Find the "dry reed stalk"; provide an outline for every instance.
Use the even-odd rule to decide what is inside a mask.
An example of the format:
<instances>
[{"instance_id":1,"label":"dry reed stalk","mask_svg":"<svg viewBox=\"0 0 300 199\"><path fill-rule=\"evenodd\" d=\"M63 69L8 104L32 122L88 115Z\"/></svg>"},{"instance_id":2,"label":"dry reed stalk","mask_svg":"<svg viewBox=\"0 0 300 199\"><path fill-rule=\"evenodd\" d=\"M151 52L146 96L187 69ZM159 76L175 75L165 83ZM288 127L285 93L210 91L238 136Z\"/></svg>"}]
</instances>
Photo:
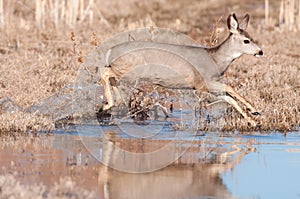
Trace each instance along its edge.
<instances>
[{"instance_id":1,"label":"dry reed stalk","mask_svg":"<svg viewBox=\"0 0 300 199\"><path fill-rule=\"evenodd\" d=\"M284 24L284 0L281 0L280 4L279 17L279 27L281 27L281 29Z\"/></svg>"},{"instance_id":2,"label":"dry reed stalk","mask_svg":"<svg viewBox=\"0 0 300 199\"><path fill-rule=\"evenodd\" d=\"M69 1L66 1L65 6L65 18L66 24L70 24L71 22L71 21L72 15L71 17L72 12L69 10L72 10L71 6L69 5Z\"/></svg>"},{"instance_id":3,"label":"dry reed stalk","mask_svg":"<svg viewBox=\"0 0 300 199\"><path fill-rule=\"evenodd\" d=\"M100 22L104 24L108 27L112 28L111 24L109 23L107 19L103 16L102 12L96 7L98 6L95 6L93 7L98 15L99 19L100 17ZM90 17L90 23L92 24L91 18L92 18L94 14L92 9L91 8L89 13ZM89 1L93 3L93 0L91 0Z\"/></svg>"},{"instance_id":4,"label":"dry reed stalk","mask_svg":"<svg viewBox=\"0 0 300 199\"><path fill-rule=\"evenodd\" d=\"M300 0L298 2L298 30L300 30Z\"/></svg>"},{"instance_id":5,"label":"dry reed stalk","mask_svg":"<svg viewBox=\"0 0 300 199\"><path fill-rule=\"evenodd\" d=\"M89 0L89 2L85 10L84 11L84 7L82 10L82 14L80 20L80 22L83 22L88 14L89 16L89 20L90 26L93 22L93 18L94 16L92 8L94 3L94 0ZM100 17L102 21L102 17L100 15Z\"/></svg>"},{"instance_id":6,"label":"dry reed stalk","mask_svg":"<svg viewBox=\"0 0 300 199\"><path fill-rule=\"evenodd\" d=\"M50 10L53 10L53 21L55 28L58 28L59 12L59 0L55 0L53 9Z\"/></svg>"},{"instance_id":7,"label":"dry reed stalk","mask_svg":"<svg viewBox=\"0 0 300 199\"><path fill-rule=\"evenodd\" d=\"M290 31L295 31L300 29L300 2L299 0L298 7L298 11L297 8L297 2L296 4L295 0L281 0L280 8L279 13L279 26L283 28ZM298 18L297 15L297 11L298 13Z\"/></svg>"},{"instance_id":8,"label":"dry reed stalk","mask_svg":"<svg viewBox=\"0 0 300 199\"><path fill-rule=\"evenodd\" d=\"M79 7L80 11L80 20L83 20L84 16L84 0L80 0L80 9Z\"/></svg>"},{"instance_id":9,"label":"dry reed stalk","mask_svg":"<svg viewBox=\"0 0 300 199\"><path fill-rule=\"evenodd\" d=\"M268 26L269 24L269 0L265 0L265 22Z\"/></svg>"},{"instance_id":10,"label":"dry reed stalk","mask_svg":"<svg viewBox=\"0 0 300 199\"><path fill-rule=\"evenodd\" d=\"M69 7L68 13L69 11L68 16L69 16L68 21L68 25L72 27L75 26L77 20L78 12L80 1L78 0L69 0L71 1L67 1L69 2L69 6L68 9Z\"/></svg>"},{"instance_id":11,"label":"dry reed stalk","mask_svg":"<svg viewBox=\"0 0 300 199\"><path fill-rule=\"evenodd\" d=\"M289 5L288 11L289 27L288 27L291 32L294 28L294 22L295 24L294 16L295 10L294 12L295 8L295 1L293 0L289 0L289 2L288 7Z\"/></svg>"},{"instance_id":12,"label":"dry reed stalk","mask_svg":"<svg viewBox=\"0 0 300 199\"><path fill-rule=\"evenodd\" d=\"M89 17L89 23L92 24L94 16L93 9L94 0L89 0L88 3L84 0L68 0L64 1L54 0L36 0L35 9L35 16L36 26L40 29L44 29L48 23L53 24L55 28L58 28L60 24L66 24L70 27L74 27L78 22L81 23L85 20L88 15Z\"/></svg>"},{"instance_id":13,"label":"dry reed stalk","mask_svg":"<svg viewBox=\"0 0 300 199\"><path fill-rule=\"evenodd\" d=\"M285 28L289 26L289 16L288 11L289 7L288 4L288 0L284 0L284 18Z\"/></svg>"},{"instance_id":14,"label":"dry reed stalk","mask_svg":"<svg viewBox=\"0 0 300 199\"><path fill-rule=\"evenodd\" d=\"M65 14L66 16L65 11L65 1L62 1L61 7L60 20L61 21L63 21L65 18Z\"/></svg>"},{"instance_id":15,"label":"dry reed stalk","mask_svg":"<svg viewBox=\"0 0 300 199\"><path fill-rule=\"evenodd\" d=\"M64 20L66 24L70 25L72 21L72 5L68 5L70 4L70 1L66 1L65 4L64 13L65 11L65 18L61 20Z\"/></svg>"},{"instance_id":16,"label":"dry reed stalk","mask_svg":"<svg viewBox=\"0 0 300 199\"><path fill-rule=\"evenodd\" d=\"M45 11L46 1L44 0L40 0L42 1L41 4L41 28L44 29L45 27L45 13L46 15Z\"/></svg>"},{"instance_id":17,"label":"dry reed stalk","mask_svg":"<svg viewBox=\"0 0 300 199\"><path fill-rule=\"evenodd\" d=\"M73 10L74 8L73 24L75 26L77 21L80 16L80 6L81 0L73 0L74 5Z\"/></svg>"},{"instance_id":18,"label":"dry reed stalk","mask_svg":"<svg viewBox=\"0 0 300 199\"><path fill-rule=\"evenodd\" d=\"M4 19L3 4L3 0L0 0L0 25L3 30L4 27Z\"/></svg>"},{"instance_id":19,"label":"dry reed stalk","mask_svg":"<svg viewBox=\"0 0 300 199\"><path fill-rule=\"evenodd\" d=\"M92 10L90 10L89 13L89 23L91 26L93 22L94 14ZM102 19L101 18L101 20L102 20ZM107 22L107 21L106 20L106 22Z\"/></svg>"},{"instance_id":20,"label":"dry reed stalk","mask_svg":"<svg viewBox=\"0 0 300 199\"><path fill-rule=\"evenodd\" d=\"M36 26L39 28L41 28L41 0L36 0L35 11L35 16Z\"/></svg>"}]
</instances>

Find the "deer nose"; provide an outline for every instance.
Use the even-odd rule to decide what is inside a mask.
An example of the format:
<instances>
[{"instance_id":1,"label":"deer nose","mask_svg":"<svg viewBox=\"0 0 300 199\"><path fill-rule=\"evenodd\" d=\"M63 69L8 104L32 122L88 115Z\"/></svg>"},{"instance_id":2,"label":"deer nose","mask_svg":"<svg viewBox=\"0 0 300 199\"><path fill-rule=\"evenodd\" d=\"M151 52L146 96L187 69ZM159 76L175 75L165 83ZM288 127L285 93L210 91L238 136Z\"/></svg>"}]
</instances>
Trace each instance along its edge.
<instances>
[{"instance_id":1,"label":"deer nose","mask_svg":"<svg viewBox=\"0 0 300 199\"><path fill-rule=\"evenodd\" d=\"M259 50L258 53L255 53L254 56L258 57L263 55L263 51L261 50Z\"/></svg>"}]
</instances>

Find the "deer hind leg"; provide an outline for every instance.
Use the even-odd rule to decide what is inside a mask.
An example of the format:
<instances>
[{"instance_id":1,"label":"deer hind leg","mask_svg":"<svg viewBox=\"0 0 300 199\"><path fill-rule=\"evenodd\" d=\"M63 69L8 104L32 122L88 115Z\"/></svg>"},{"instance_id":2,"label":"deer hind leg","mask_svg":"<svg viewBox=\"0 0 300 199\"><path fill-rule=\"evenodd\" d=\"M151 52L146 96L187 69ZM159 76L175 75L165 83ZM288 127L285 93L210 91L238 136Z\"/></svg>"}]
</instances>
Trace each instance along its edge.
<instances>
[{"instance_id":1,"label":"deer hind leg","mask_svg":"<svg viewBox=\"0 0 300 199\"><path fill-rule=\"evenodd\" d=\"M110 84L114 94L115 94L115 98L116 98L115 102L115 106L118 106L124 102L124 101L121 95L119 90L116 85L116 81L115 77L110 77L109 80Z\"/></svg>"},{"instance_id":2,"label":"deer hind leg","mask_svg":"<svg viewBox=\"0 0 300 199\"><path fill-rule=\"evenodd\" d=\"M248 102L241 96L231 87L227 85L225 85L225 89L226 93L227 93L234 98L238 100L245 105L247 109L251 112L251 114L255 115L259 115L260 113Z\"/></svg>"},{"instance_id":3,"label":"deer hind leg","mask_svg":"<svg viewBox=\"0 0 300 199\"><path fill-rule=\"evenodd\" d=\"M223 96L219 96L216 98L223 100L231 105L246 119L250 125L255 126L257 125L255 121L249 117L248 116L242 109L235 100L231 97L226 95L221 95Z\"/></svg>"},{"instance_id":4,"label":"deer hind leg","mask_svg":"<svg viewBox=\"0 0 300 199\"><path fill-rule=\"evenodd\" d=\"M108 67L103 73L101 76L101 82L103 86L104 91L104 95L106 99L107 103L107 104L104 105L103 108L104 111L109 109L114 106L114 99L112 93L112 88L109 80L112 76L113 74Z\"/></svg>"}]
</instances>

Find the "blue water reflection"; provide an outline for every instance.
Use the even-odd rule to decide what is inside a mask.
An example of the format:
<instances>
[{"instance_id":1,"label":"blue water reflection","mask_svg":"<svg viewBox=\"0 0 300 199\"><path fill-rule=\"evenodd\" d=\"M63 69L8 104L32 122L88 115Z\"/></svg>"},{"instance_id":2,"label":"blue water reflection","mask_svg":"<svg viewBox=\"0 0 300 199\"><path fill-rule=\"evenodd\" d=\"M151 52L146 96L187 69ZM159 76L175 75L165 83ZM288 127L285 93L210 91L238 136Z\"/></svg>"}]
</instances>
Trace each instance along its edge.
<instances>
[{"instance_id":1,"label":"blue water reflection","mask_svg":"<svg viewBox=\"0 0 300 199\"><path fill-rule=\"evenodd\" d=\"M288 134L286 138L279 134L275 134L263 136L252 136L258 143L255 147L257 148L257 152L246 155L241 163L237 165L232 171L228 171L222 176L224 184L226 185L229 191L235 196L239 198L257 198L266 199L270 198L274 199L278 198L279 199L285 198L294 199L300 198L300 135L295 133L293 134Z\"/></svg>"}]
</instances>

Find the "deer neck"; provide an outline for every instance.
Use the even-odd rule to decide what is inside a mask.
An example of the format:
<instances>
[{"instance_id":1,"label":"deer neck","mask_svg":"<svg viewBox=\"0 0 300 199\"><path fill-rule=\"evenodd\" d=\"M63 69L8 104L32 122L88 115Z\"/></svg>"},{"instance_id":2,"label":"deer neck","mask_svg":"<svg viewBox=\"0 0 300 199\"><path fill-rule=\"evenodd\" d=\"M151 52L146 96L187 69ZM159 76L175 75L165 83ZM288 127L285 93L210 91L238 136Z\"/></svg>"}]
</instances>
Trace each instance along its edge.
<instances>
[{"instance_id":1,"label":"deer neck","mask_svg":"<svg viewBox=\"0 0 300 199\"><path fill-rule=\"evenodd\" d=\"M214 61L217 65L221 76L222 75L226 72L226 71L232 62L237 58L241 56L241 53L237 52L234 52L232 49L232 45L233 41L232 34L230 34L223 42L216 46L209 48L206 49Z\"/></svg>"}]
</instances>

